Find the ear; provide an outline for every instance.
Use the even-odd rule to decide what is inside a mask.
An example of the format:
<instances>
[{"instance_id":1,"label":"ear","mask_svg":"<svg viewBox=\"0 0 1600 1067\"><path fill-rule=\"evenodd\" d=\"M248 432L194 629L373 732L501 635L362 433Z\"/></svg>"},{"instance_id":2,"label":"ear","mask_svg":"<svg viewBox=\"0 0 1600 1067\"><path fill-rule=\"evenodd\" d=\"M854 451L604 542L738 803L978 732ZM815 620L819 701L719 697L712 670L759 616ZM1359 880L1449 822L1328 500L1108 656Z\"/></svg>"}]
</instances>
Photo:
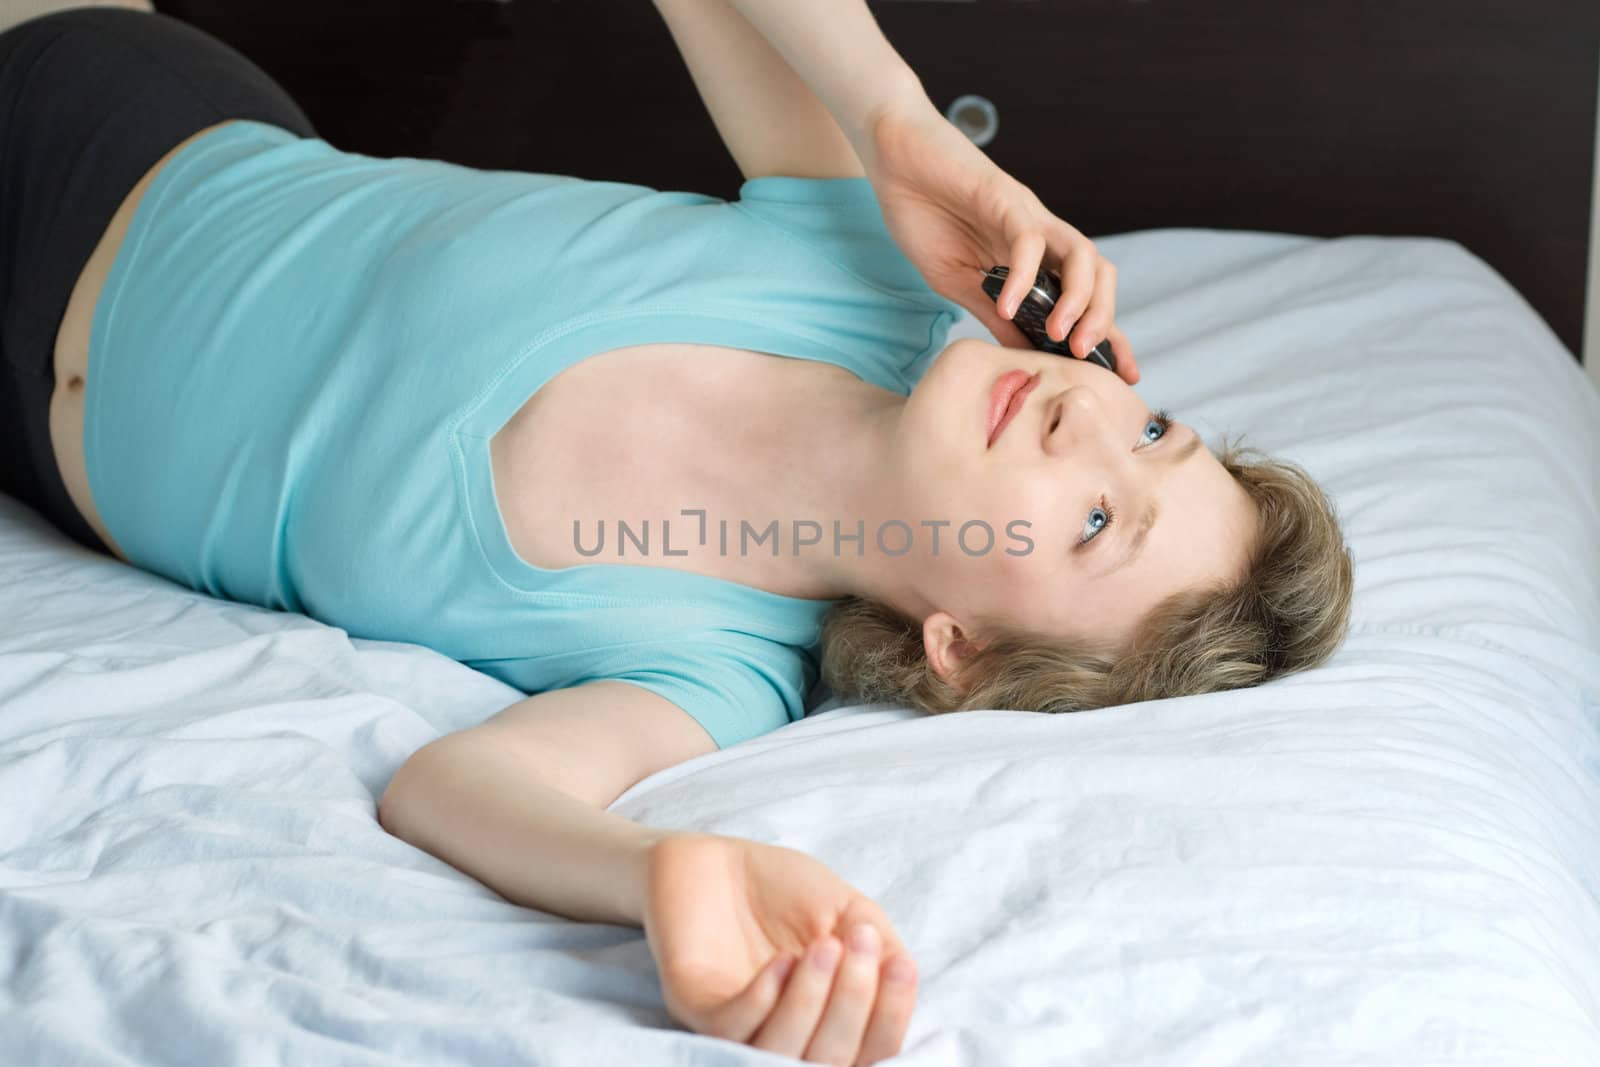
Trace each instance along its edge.
<instances>
[{"instance_id":1,"label":"ear","mask_svg":"<svg viewBox=\"0 0 1600 1067\"><path fill-rule=\"evenodd\" d=\"M956 680L958 673L981 647L962 627L959 621L948 613L940 611L932 614L925 620L922 628L925 654L934 673L946 683L960 687Z\"/></svg>"}]
</instances>

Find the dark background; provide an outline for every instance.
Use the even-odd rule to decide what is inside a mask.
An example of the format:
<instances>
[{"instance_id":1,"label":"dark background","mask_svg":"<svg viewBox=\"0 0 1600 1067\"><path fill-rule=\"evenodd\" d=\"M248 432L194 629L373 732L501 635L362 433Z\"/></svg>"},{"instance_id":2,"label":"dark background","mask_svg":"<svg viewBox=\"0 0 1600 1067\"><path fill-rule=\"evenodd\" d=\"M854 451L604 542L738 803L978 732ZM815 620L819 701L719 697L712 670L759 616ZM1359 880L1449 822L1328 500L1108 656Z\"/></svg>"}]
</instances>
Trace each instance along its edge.
<instances>
[{"instance_id":1,"label":"dark background","mask_svg":"<svg viewBox=\"0 0 1600 1067\"><path fill-rule=\"evenodd\" d=\"M1581 350L1600 41L1600 3L1593 0L1186 0L873 0L871 11L942 111L962 93L979 93L997 105L1000 129L985 151L1089 237L1169 225L1326 235L1430 235L1457 240L1505 275L1575 354ZM352 152L437 158L478 167L530 170L735 197L742 177L720 141L662 19L648 0L161 0L156 9L198 25L246 54L288 88L329 143Z\"/></svg>"}]
</instances>

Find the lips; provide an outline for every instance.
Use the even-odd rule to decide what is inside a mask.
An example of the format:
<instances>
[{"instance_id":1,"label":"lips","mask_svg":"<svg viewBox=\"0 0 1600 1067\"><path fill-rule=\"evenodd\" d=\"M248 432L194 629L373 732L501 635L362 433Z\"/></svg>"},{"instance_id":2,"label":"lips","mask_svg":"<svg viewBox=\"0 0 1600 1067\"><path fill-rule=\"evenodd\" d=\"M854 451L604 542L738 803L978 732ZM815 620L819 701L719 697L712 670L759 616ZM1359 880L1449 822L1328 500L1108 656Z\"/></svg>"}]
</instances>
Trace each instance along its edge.
<instances>
[{"instance_id":1,"label":"lips","mask_svg":"<svg viewBox=\"0 0 1600 1067\"><path fill-rule=\"evenodd\" d=\"M1037 373L1032 374L1018 370L1013 370L1001 375L992 388L989 399L987 429L987 443L991 447L1021 407L1027 396L1038 383L1041 374Z\"/></svg>"}]
</instances>

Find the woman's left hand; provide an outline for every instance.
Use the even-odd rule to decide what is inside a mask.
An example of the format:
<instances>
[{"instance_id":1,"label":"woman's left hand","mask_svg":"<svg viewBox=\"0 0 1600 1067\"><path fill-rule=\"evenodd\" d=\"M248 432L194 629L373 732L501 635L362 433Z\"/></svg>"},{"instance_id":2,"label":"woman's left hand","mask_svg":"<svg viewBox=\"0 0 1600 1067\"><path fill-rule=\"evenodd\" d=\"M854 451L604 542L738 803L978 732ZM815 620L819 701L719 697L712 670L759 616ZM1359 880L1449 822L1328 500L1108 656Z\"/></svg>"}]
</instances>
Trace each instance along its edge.
<instances>
[{"instance_id":1,"label":"woman's left hand","mask_svg":"<svg viewBox=\"0 0 1600 1067\"><path fill-rule=\"evenodd\" d=\"M1116 269L1081 232L1052 214L1028 188L1002 170L925 99L887 109L875 117L861 164L875 191L887 230L934 291L969 310L1003 345L1032 348L1025 335L1010 319L1042 265L1056 271L1062 281L1062 294L1045 323L1048 335L1059 341L1070 328L1069 348L1080 359L1100 341L1109 338L1120 376L1131 386L1141 378L1128 338L1114 323ZM981 289L982 274L997 263L1009 266L1009 276L997 303Z\"/></svg>"},{"instance_id":2,"label":"woman's left hand","mask_svg":"<svg viewBox=\"0 0 1600 1067\"><path fill-rule=\"evenodd\" d=\"M717 834L671 833L650 848L643 926L661 980L664 1004L672 1016L695 1031L812 1062L868 1066L898 1055L914 1010L917 968L883 909L814 858L795 850ZM868 925L877 935L867 953L844 951L853 928ZM831 942L833 962L822 968L815 954ZM785 958L795 969L779 973Z\"/></svg>"}]
</instances>

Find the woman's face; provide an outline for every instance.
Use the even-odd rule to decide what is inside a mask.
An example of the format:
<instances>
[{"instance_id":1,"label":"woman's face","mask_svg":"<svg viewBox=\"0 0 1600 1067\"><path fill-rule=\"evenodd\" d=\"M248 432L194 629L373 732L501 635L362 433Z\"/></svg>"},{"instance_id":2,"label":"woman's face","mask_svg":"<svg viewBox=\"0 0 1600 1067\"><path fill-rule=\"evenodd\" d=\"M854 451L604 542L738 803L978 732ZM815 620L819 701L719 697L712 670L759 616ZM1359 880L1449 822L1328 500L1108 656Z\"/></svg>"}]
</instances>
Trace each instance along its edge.
<instances>
[{"instance_id":1,"label":"woman's face","mask_svg":"<svg viewBox=\"0 0 1600 1067\"><path fill-rule=\"evenodd\" d=\"M1184 588L1241 577L1256 512L1250 498L1189 427L1176 420L1166 429L1135 391L1114 373L1083 360L963 338L945 348L906 401L894 447L895 515L912 528L913 584L929 611L948 613L968 636L982 638L982 618L998 618L1030 632L1068 637L1094 635L1124 646L1139 621L1163 598ZM992 394L997 379L1013 369L1041 376L991 446L986 435ZM1140 517L1152 506L1159 514L1139 546ZM926 520L945 519L936 552Z\"/></svg>"}]
</instances>

